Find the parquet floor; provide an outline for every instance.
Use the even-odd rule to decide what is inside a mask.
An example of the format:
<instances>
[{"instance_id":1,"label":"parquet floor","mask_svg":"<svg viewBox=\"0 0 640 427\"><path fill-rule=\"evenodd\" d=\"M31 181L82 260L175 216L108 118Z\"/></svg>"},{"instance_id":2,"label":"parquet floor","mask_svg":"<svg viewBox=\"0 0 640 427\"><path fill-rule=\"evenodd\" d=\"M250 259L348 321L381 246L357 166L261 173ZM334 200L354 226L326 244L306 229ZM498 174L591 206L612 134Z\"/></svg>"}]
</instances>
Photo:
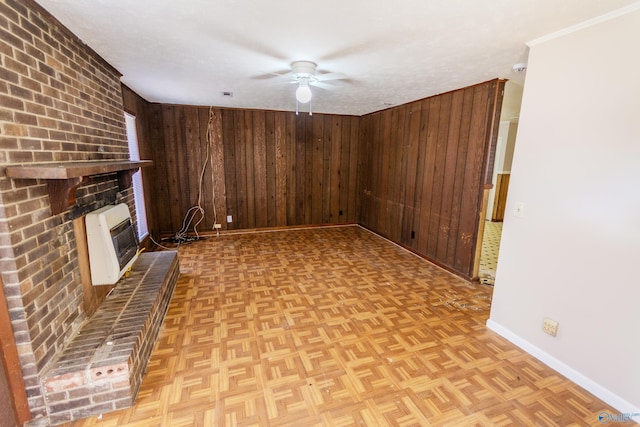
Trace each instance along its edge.
<instances>
[{"instance_id":1,"label":"parquet floor","mask_svg":"<svg viewBox=\"0 0 640 427\"><path fill-rule=\"evenodd\" d=\"M469 284L358 226L349 226L226 235L180 247L181 276L134 407L77 422L73 426L437 426L574 426L597 425L600 411L612 411L605 404L486 328L493 287Z\"/></svg>"}]
</instances>

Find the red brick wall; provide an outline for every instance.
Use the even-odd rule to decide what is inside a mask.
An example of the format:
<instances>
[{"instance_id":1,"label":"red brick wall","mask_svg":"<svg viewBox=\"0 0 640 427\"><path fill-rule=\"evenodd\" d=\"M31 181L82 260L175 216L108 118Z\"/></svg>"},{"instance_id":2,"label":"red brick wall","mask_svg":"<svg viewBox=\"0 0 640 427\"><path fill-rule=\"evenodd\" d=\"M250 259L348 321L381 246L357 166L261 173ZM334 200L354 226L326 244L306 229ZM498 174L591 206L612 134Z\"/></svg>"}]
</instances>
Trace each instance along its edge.
<instances>
[{"instance_id":1,"label":"red brick wall","mask_svg":"<svg viewBox=\"0 0 640 427\"><path fill-rule=\"evenodd\" d=\"M46 417L46 409L39 382L42 373L84 318L82 295L72 223L73 218L117 199L127 201L133 213L131 189L119 195L115 175L94 177L78 189L77 207L52 217L45 181L39 180L15 180L5 177L5 166L36 162L61 162L73 160L126 159L128 155L119 73L50 16L32 0L0 0L0 267L28 394L32 418Z\"/></svg>"}]
</instances>

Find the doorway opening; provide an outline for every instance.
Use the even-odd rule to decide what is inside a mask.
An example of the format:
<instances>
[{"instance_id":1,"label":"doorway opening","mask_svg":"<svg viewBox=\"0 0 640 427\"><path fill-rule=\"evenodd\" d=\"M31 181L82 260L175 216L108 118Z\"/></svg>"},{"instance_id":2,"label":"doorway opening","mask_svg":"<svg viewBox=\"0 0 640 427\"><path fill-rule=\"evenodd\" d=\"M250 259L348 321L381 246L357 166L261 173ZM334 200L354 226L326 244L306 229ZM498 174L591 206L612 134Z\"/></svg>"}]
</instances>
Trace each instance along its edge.
<instances>
[{"instance_id":1,"label":"doorway opening","mask_svg":"<svg viewBox=\"0 0 640 427\"><path fill-rule=\"evenodd\" d=\"M488 197L478 274L478 278L481 284L490 285L494 284L497 267L504 216L509 214L505 210L516 138L520 108L522 98L523 86L519 83L508 81L505 85L500 125L498 131L498 135L492 181L493 186Z\"/></svg>"}]
</instances>

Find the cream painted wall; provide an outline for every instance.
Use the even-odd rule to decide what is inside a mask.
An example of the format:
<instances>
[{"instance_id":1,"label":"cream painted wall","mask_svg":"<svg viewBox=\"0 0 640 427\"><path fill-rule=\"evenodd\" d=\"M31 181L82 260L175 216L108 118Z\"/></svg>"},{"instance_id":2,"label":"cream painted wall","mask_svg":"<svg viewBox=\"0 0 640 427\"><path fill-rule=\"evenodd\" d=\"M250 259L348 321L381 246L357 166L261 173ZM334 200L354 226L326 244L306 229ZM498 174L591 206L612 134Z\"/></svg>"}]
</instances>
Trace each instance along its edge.
<instances>
[{"instance_id":1,"label":"cream painted wall","mask_svg":"<svg viewBox=\"0 0 640 427\"><path fill-rule=\"evenodd\" d=\"M531 44L492 307L488 326L603 399L620 412L640 412L640 56L638 52L640 37L640 5L623 14L557 37ZM545 316L559 321L559 332L556 338L542 333L541 326ZM514 217L516 203L524 204L523 217Z\"/></svg>"}]
</instances>

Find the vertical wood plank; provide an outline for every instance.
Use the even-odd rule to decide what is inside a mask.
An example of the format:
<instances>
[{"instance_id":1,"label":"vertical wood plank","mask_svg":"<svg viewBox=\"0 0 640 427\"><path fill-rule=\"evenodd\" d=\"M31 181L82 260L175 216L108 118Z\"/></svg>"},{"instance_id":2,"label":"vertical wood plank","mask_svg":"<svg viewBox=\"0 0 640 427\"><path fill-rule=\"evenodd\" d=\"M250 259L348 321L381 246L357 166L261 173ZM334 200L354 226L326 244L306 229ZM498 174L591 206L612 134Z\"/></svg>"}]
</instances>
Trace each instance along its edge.
<instances>
[{"instance_id":1,"label":"vertical wood plank","mask_svg":"<svg viewBox=\"0 0 640 427\"><path fill-rule=\"evenodd\" d=\"M299 225L304 224L306 193L306 149L305 138L308 116L307 114L296 116L295 141L295 162L297 170L295 175L296 181L295 204L295 221L293 225Z\"/></svg>"},{"instance_id":2,"label":"vertical wood plank","mask_svg":"<svg viewBox=\"0 0 640 427\"><path fill-rule=\"evenodd\" d=\"M288 167L287 169L289 178L288 183L287 212L287 225L296 225L296 192L297 182L296 177L298 170L296 163L296 143L297 116L290 113L287 117L286 129L287 153L288 153L287 158Z\"/></svg>"},{"instance_id":3,"label":"vertical wood plank","mask_svg":"<svg viewBox=\"0 0 640 427\"><path fill-rule=\"evenodd\" d=\"M275 113L269 111L265 113L265 137L266 159L266 178L267 216L267 227L273 227L277 225L277 214L276 165Z\"/></svg>"},{"instance_id":4,"label":"vertical wood plank","mask_svg":"<svg viewBox=\"0 0 640 427\"><path fill-rule=\"evenodd\" d=\"M246 193L246 203L247 209L246 228L256 228L256 211L257 207L256 203L255 170L255 152L253 118L253 111L246 111L243 115L243 141L245 152Z\"/></svg>"},{"instance_id":5,"label":"vertical wood plank","mask_svg":"<svg viewBox=\"0 0 640 427\"><path fill-rule=\"evenodd\" d=\"M324 193L323 188L323 173L320 172L323 170L324 150L324 118L317 118L313 120L311 139L312 137L312 186L311 191L312 201L312 213L311 224L323 224L323 206L322 202Z\"/></svg>"},{"instance_id":6,"label":"vertical wood plank","mask_svg":"<svg viewBox=\"0 0 640 427\"><path fill-rule=\"evenodd\" d=\"M412 247L419 252L419 243L421 231L422 213L422 202L423 184L425 169L425 161L427 150L426 138L429 119L429 107L430 103L428 99L421 102L420 113L420 125L418 137L418 157L416 167L416 179L415 188L413 224L412 228L415 232L415 237L412 242Z\"/></svg>"},{"instance_id":7,"label":"vertical wood plank","mask_svg":"<svg viewBox=\"0 0 640 427\"><path fill-rule=\"evenodd\" d=\"M332 118L332 130L330 164L330 173L329 202L328 223L337 223L339 218L340 202L340 174L342 135L342 119L339 115Z\"/></svg>"},{"instance_id":8,"label":"vertical wood plank","mask_svg":"<svg viewBox=\"0 0 640 427\"><path fill-rule=\"evenodd\" d=\"M372 125L372 115L364 116L360 121L360 125L358 143L358 156L357 187L358 190L356 199L357 207L357 218L360 223L371 228L371 223L370 216L373 209L371 205L371 171L373 158L370 134Z\"/></svg>"},{"instance_id":9,"label":"vertical wood plank","mask_svg":"<svg viewBox=\"0 0 640 427\"><path fill-rule=\"evenodd\" d=\"M205 216L203 223L197 228L201 231L211 231L216 220L217 213L214 202L214 184L216 180L214 170L213 141L209 139L214 137L209 132L210 123L209 108L198 107L195 111L198 126L196 130L198 137L198 147L200 168L204 167L204 172L198 169L198 173L203 175L202 180L202 184L201 205L204 210ZM222 165L221 171L224 179L224 165Z\"/></svg>"},{"instance_id":10,"label":"vertical wood plank","mask_svg":"<svg viewBox=\"0 0 640 427\"><path fill-rule=\"evenodd\" d=\"M358 177L360 173L359 163L360 153L360 121L358 117L351 116L350 121L349 152L349 167L348 165L349 178L347 192L348 196L347 215L346 220L351 223L360 221L359 212L359 205L358 201L363 197L358 184Z\"/></svg>"},{"instance_id":11,"label":"vertical wood plank","mask_svg":"<svg viewBox=\"0 0 640 427\"><path fill-rule=\"evenodd\" d=\"M339 174L338 189L338 207L335 213L335 218L334 222L339 223L347 222L348 215L349 195L349 174L351 138L351 122L350 117L341 117L342 125L342 129L340 150L340 161L338 173Z\"/></svg>"},{"instance_id":12,"label":"vertical wood plank","mask_svg":"<svg viewBox=\"0 0 640 427\"><path fill-rule=\"evenodd\" d=\"M382 176L381 172L383 165L383 145L381 142L383 113L378 113L373 121L371 128L370 142L373 150L372 154L373 162L370 173L371 189L371 197L370 199L372 211L370 215L370 226L377 230L383 231L379 226L378 218L382 215L382 205L381 201L382 189Z\"/></svg>"},{"instance_id":13,"label":"vertical wood plank","mask_svg":"<svg viewBox=\"0 0 640 427\"><path fill-rule=\"evenodd\" d=\"M153 211L156 222L155 234L151 233L155 238L159 239L161 234L165 232L169 232L173 230L171 223L170 213L168 209L170 198L169 199L168 183L169 177L167 171L168 170L166 161L164 131L165 127L163 119L163 107L157 104L150 105L150 136L153 142L152 147L152 153L153 165L149 168L152 172L153 184L147 187L150 191L152 203L147 205Z\"/></svg>"},{"instance_id":14,"label":"vertical wood plank","mask_svg":"<svg viewBox=\"0 0 640 427\"><path fill-rule=\"evenodd\" d=\"M274 120L275 134L275 163L276 181L275 185L276 197L276 226L285 226L287 223L287 180L289 175L287 165L286 120L286 113L276 111Z\"/></svg>"},{"instance_id":15,"label":"vertical wood plank","mask_svg":"<svg viewBox=\"0 0 640 427\"><path fill-rule=\"evenodd\" d=\"M390 144L391 130L391 110L386 110L381 113L381 118L379 140L381 148L381 159L379 172L380 178L379 202L380 206L380 212L377 223L378 230L385 236L389 236L388 221L389 223L389 213L390 195L389 190L390 176L389 178L390 161L389 154L391 150Z\"/></svg>"},{"instance_id":16,"label":"vertical wood plank","mask_svg":"<svg viewBox=\"0 0 640 427\"><path fill-rule=\"evenodd\" d=\"M331 185L331 154L333 130L333 124L330 116L323 116L324 124L323 150L322 179L323 183L322 202L322 223L326 224L330 222L330 213L331 205L330 201Z\"/></svg>"},{"instance_id":17,"label":"vertical wood plank","mask_svg":"<svg viewBox=\"0 0 640 427\"><path fill-rule=\"evenodd\" d=\"M420 230L418 236L418 250L422 253L426 254L428 242L431 237L429 227L431 223L431 207L435 162L435 153L437 145L440 101L440 97L434 97L429 99L428 106L428 122L426 130L426 143L425 165L423 170L424 174L422 177L422 199L420 207L421 214L420 223Z\"/></svg>"},{"instance_id":18,"label":"vertical wood plank","mask_svg":"<svg viewBox=\"0 0 640 427\"><path fill-rule=\"evenodd\" d=\"M318 115L306 115L304 133L305 149L305 193L304 198L305 202L304 209L304 224L312 224L313 210L313 179L314 175L313 166L313 153L314 149L312 137L314 122L317 121Z\"/></svg>"},{"instance_id":19,"label":"vertical wood plank","mask_svg":"<svg viewBox=\"0 0 640 427\"><path fill-rule=\"evenodd\" d=\"M409 107L407 112L408 116L407 147L406 151L407 155L404 161L406 165L405 177L406 185L404 199L404 204L405 208L403 214L402 238L401 242L413 248L414 248L417 241L415 237L414 217L416 204L415 203L417 173L420 145L420 134L422 107L422 102L413 102Z\"/></svg>"},{"instance_id":20,"label":"vertical wood plank","mask_svg":"<svg viewBox=\"0 0 640 427\"><path fill-rule=\"evenodd\" d=\"M404 136L405 128L406 106L393 109L391 115L390 164L389 175L390 183L389 192L390 190L389 198L391 202L388 209L389 225L389 237L395 241L400 241L401 235L402 220L404 208L404 201L406 162L405 143Z\"/></svg>"},{"instance_id":21,"label":"vertical wood plank","mask_svg":"<svg viewBox=\"0 0 640 427\"><path fill-rule=\"evenodd\" d=\"M254 152L253 161L254 166L253 170L254 174L253 179L254 183L255 205L255 227L259 228L263 228L267 226L267 183L266 160L266 140L265 117L265 112L255 110L252 114L253 144Z\"/></svg>"},{"instance_id":22,"label":"vertical wood plank","mask_svg":"<svg viewBox=\"0 0 640 427\"><path fill-rule=\"evenodd\" d=\"M397 221L397 241L402 242L404 237L409 237L409 235L405 230L404 224L405 210L407 208L406 199L407 189L410 184L410 181L407 176L409 170L411 169L409 164L415 160L415 153L411 153L414 157L409 159L411 146L409 139L411 116L409 113L413 107L412 105L405 105L402 110L402 113L399 119L402 123L399 135L400 148L398 161L401 163L398 174L401 180L398 198L398 203L401 207Z\"/></svg>"},{"instance_id":23,"label":"vertical wood plank","mask_svg":"<svg viewBox=\"0 0 640 427\"><path fill-rule=\"evenodd\" d=\"M247 169L247 162L246 135L244 130L245 124L245 111L235 110L234 113L236 158L236 177L235 177L237 189L237 214L234 220L237 229L242 229L249 228L249 218L248 204L249 194L247 189L249 177Z\"/></svg>"},{"instance_id":24,"label":"vertical wood plank","mask_svg":"<svg viewBox=\"0 0 640 427\"><path fill-rule=\"evenodd\" d=\"M237 214L238 210L237 201L237 175L236 168L237 164L235 130L236 131L234 118L235 116L234 112L229 110L221 110L222 118L222 140L224 152L224 183L226 191L225 204L226 202L226 211L221 213L223 217L227 229L237 229ZM233 220L230 224L226 222L226 215L231 215Z\"/></svg>"},{"instance_id":25,"label":"vertical wood plank","mask_svg":"<svg viewBox=\"0 0 640 427\"><path fill-rule=\"evenodd\" d=\"M191 129L187 128L187 124L185 114L186 106L174 106L174 132L175 138L173 148L173 154L176 160L177 180L177 186L171 190L177 194L179 200L180 212L179 216L183 218L186 216L188 209L194 205L196 199L197 185L192 185L193 180L193 176L190 176L190 168L184 166L188 164L188 150L186 150L186 143L187 137L191 137Z\"/></svg>"},{"instance_id":26,"label":"vertical wood plank","mask_svg":"<svg viewBox=\"0 0 640 427\"><path fill-rule=\"evenodd\" d=\"M209 135L206 139L210 139L211 147L209 175L205 181L205 190L210 190L211 198L204 198L212 201L207 204L207 213L214 212L216 215L209 215L213 218L207 227L211 230L214 222L226 226L226 222L225 218L227 214L226 193L226 182L225 159L223 133L223 128L222 111L219 109L201 109L201 123L206 113L207 117L207 128Z\"/></svg>"},{"instance_id":27,"label":"vertical wood plank","mask_svg":"<svg viewBox=\"0 0 640 427\"><path fill-rule=\"evenodd\" d=\"M170 215L167 231L178 231L178 229L174 229L172 224L182 224L182 196L183 192L178 170L182 159L178 159L175 147L177 143L176 138L176 118L175 107L168 106L163 109L164 137L165 144L164 157L166 164L166 172L168 180L168 197L164 206L168 211Z\"/></svg>"},{"instance_id":28,"label":"vertical wood plank","mask_svg":"<svg viewBox=\"0 0 640 427\"><path fill-rule=\"evenodd\" d=\"M177 135L181 135L177 142L175 147L182 165L179 169L181 173L181 182L187 182L187 191L182 191L186 196L184 201L183 210L185 216L191 210L189 215L192 220L190 225L187 231L203 231L203 216L199 209L195 210L202 201L202 194L200 186L200 178L206 155L206 142L200 137L199 128L200 128L197 111L197 108L188 106L175 107L178 112L178 122L180 125L177 129Z\"/></svg>"}]
</instances>

